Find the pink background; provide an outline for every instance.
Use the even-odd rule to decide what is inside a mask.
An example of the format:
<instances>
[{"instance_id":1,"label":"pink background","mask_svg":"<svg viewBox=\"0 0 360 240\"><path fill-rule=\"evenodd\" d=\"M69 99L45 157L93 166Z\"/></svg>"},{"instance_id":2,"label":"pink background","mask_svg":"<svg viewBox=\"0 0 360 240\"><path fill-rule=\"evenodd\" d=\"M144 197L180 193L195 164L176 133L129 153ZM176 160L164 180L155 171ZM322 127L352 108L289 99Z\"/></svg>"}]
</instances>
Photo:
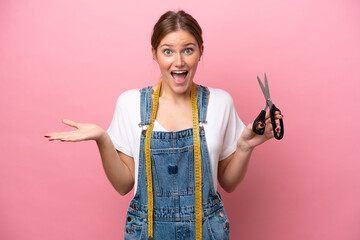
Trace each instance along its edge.
<instances>
[{"instance_id":1,"label":"pink background","mask_svg":"<svg viewBox=\"0 0 360 240\"><path fill-rule=\"evenodd\" d=\"M245 179L232 194L222 192L229 218L232 239L263 240L345 239L350 240L360 239L360 171L359 128L360 34L360 4L358 0L226 1L171 1L167 0L147 1L84 0L72 1L25 0L21 1L1 0L0 5L0 124L1 128L0 149L0 238L5 240L46 239L122 239L126 210L133 193L121 197L106 180L95 142L68 143L48 142L43 136L46 132L71 129L60 122L63 117L82 122L94 122L106 129L110 124L118 95L127 89L138 88L156 83L160 77L157 65L152 59L150 49L150 38L152 27L160 15L167 10L185 9L198 20L204 30L205 52L196 76L196 83L224 89L232 95L239 115L245 123L250 123L264 106L264 100L255 77L267 72L273 101L284 112L285 136L283 140L267 142L255 150Z\"/></svg>"}]
</instances>

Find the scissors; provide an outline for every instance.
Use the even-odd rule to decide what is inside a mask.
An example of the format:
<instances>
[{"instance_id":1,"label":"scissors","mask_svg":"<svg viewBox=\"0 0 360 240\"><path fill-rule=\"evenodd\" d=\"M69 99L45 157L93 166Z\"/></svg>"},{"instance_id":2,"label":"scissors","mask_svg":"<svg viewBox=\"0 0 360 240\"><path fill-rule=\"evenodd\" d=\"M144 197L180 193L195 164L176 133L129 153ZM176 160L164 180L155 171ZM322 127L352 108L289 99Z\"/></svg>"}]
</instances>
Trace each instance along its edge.
<instances>
[{"instance_id":1,"label":"scissors","mask_svg":"<svg viewBox=\"0 0 360 240\"><path fill-rule=\"evenodd\" d=\"M275 112L278 111L281 113L279 109L273 104L271 99L266 74L265 75L265 88L259 77L257 75L257 79L262 90L264 96L266 100L266 105L264 109L260 113L253 123L252 129L255 133L259 135L263 135L265 131L265 126L266 125L265 120L266 111L269 106L270 112L271 123L272 125L275 139L279 140L283 138L284 132L283 120L279 118L280 126L280 132L276 131L277 126L275 116ZM260 128L261 129L256 129L256 127L258 123L263 123L264 127Z\"/></svg>"}]
</instances>

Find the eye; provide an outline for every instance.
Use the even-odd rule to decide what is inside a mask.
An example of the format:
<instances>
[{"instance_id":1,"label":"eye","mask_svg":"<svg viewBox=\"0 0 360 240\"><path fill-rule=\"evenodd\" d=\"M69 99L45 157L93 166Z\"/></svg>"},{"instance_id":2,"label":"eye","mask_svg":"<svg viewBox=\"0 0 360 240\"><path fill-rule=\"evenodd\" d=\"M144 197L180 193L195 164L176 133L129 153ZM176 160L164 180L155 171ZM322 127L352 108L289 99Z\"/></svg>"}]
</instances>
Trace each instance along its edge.
<instances>
[{"instance_id":1,"label":"eye","mask_svg":"<svg viewBox=\"0 0 360 240\"><path fill-rule=\"evenodd\" d=\"M184 50L185 54L191 54L193 51L193 49L189 48L188 48Z\"/></svg>"},{"instance_id":2,"label":"eye","mask_svg":"<svg viewBox=\"0 0 360 240\"><path fill-rule=\"evenodd\" d=\"M172 53L173 52L169 49L166 49L162 52L166 55L171 55Z\"/></svg>"}]
</instances>

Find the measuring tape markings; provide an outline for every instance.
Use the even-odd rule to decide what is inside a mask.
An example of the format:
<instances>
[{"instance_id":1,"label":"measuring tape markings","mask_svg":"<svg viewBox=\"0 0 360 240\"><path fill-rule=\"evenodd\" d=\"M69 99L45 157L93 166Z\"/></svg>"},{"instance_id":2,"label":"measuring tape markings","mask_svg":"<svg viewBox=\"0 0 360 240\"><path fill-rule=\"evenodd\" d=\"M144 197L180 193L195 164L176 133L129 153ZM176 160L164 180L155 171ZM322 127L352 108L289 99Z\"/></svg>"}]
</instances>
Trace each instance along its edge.
<instances>
[{"instance_id":1,"label":"measuring tape markings","mask_svg":"<svg viewBox=\"0 0 360 240\"><path fill-rule=\"evenodd\" d=\"M161 82L160 82L154 94L153 106L152 107L151 120L146 132L145 143L145 154L146 164L147 180L147 184L148 206L148 239L153 239L153 192L152 181L151 160L151 154L150 150L151 140L151 134L154 126L154 122L156 115L158 104L158 100L161 86Z\"/></svg>"},{"instance_id":2,"label":"measuring tape markings","mask_svg":"<svg viewBox=\"0 0 360 240\"><path fill-rule=\"evenodd\" d=\"M200 143L199 124L198 117L197 94L197 86L193 83L191 94L192 115L193 125L193 132L194 150L195 172L195 215L196 223L195 221L196 231L196 240L202 240L202 190L201 167L201 156Z\"/></svg>"}]
</instances>

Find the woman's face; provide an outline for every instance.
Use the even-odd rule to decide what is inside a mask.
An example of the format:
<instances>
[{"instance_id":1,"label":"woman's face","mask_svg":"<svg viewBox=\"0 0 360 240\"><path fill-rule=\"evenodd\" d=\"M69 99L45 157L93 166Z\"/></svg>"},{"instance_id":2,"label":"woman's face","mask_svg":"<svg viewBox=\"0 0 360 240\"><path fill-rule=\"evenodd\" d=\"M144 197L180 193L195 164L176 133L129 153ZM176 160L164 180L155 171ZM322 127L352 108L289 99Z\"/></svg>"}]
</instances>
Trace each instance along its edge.
<instances>
[{"instance_id":1,"label":"woman's face","mask_svg":"<svg viewBox=\"0 0 360 240\"><path fill-rule=\"evenodd\" d=\"M185 30L177 30L166 35L161 41L156 51L152 49L154 60L158 63L162 76L163 87L168 88L177 94L183 94L190 90L193 80L203 48L203 46L199 47L194 36Z\"/></svg>"}]
</instances>

